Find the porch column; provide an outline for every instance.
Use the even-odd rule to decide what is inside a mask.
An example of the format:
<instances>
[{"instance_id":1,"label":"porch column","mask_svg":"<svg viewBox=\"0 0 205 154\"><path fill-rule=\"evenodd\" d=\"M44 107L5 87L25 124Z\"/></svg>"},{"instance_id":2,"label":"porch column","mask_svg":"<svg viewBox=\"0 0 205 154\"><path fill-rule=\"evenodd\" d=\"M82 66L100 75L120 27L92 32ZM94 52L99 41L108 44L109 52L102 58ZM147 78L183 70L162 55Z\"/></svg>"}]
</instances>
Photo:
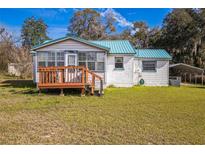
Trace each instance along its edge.
<instances>
[{"instance_id":1,"label":"porch column","mask_svg":"<svg viewBox=\"0 0 205 154\"><path fill-rule=\"evenodd\" d=\"M184 74L185 76L185 84L186 82L186 73Z\"/></svg>"},{"instance_id":2,"label":"porch column","mask_svg":"<svg viewBox=\"0 0 205 154\"><path fill-rule=\"evenodd\" d=\"M31 51L32 58L33 68L33 82L36 83L38 82L38 69L37 56L37 52L35 51Z\"/></svg>"}]
</instances>

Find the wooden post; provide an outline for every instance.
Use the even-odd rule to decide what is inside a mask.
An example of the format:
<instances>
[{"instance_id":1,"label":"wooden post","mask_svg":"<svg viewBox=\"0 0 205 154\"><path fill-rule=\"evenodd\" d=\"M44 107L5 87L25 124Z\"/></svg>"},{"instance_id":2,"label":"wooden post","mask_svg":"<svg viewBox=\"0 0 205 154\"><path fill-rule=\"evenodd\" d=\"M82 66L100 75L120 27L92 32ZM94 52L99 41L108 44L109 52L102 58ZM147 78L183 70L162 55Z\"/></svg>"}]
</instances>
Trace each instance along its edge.
<instances>
[{"instance_id":1,"label":"wooden post","mask_svg":"<svg viewBox=\"0 0 205 154\"><path fill-rule=\"evenodd\" d=\"M86 83L88 83L88 69L86 67Z\"/></svg>"},{"instance_id":2,"label":"wooden post","mask_svg":"<svg viewBox=\"0 0 205 154\"><path fill-rule=\"evenodd\" d=\"M92 86L91 91L92 96L94 94L95 82L95 76L96 75L92 74L92 83L91 88Z\"/></svg>"},{"instance_id":3,"label":"wooden post","mask_svg":"<svg viewBox=\"0 0 205 154\"><path fill-rule=\"evenodd\" d=\"M85 80L84 73L84 67L82 70L82 84L85 85L85 81L84 78Z\"/></svg>"},{"instance_id":4,"label":"wooden post","mask_svg":"<svg viewBox=\"0 0 205 154\"><path fill-rule=\"evenodd\" d=\"M42 83L42 74L40 70L39 73L39 83Z\"/></svg>"},{"instance_id":5,"label":"wooden post","mask_svg":"<svg viewBox=\"0 0 205 154\"><path fill-rule=\"evenodd\" d=\"M185 84L186 82L186 72L185 74Z\"/></svg>"},{"instance_id":6,"label":"wooden post","mask_svg":"<svg viewBox=\"0 0 205 154\"><path fill-rule=\"evenodd\" d=\"M190 78L190 85L191 83L191 72L189 76Z\"/></svg>"},{"instance_id":7,"label":"wooden post","mask_svg":"<svg viewBox=\"0 0 205 154\"><path fill-rule=\"evenodd\" d=\"M202 74L202 86L203 84L203 72Z\"/></svg>"},{"instance_id":8,"label":"wooden post","mask_svg":"<svg viewBox=\"0 0 205 154\"><path fill-rule=\"evenodd\" d=\"M41 94L41 89L39 88L38 93L39 97Z\"/></svg>"},{"instance_id":9,"label":"wooden post","mask_svg":"<svg viewBox=\"0 0 205 154\"><path fill-rule=\"evenodd\" d=\"M64 96L64 94L63 89L59 89L61 90L60 95L60 96Z\"/></svg>"},{"instance_id":10,"label":"wooden post","mask_svg":"<svg viewBox=\"0 0 205 154\"><path fill-rule=\"evenodd\" d=\"M81 91L81 96L85 96L85 88L82 88Z\"/></svg>"},{"instance_id":11,"label":"wooden post","mask_svg":"<svg viewBox=\"0 0 205 154\"><path fill-rule=\"evenodd\" d=\"M46 71L46 83L48 83L48 75L49 75L48 71Z\"/></svg>"},{"instance_id":12,"label":"wooden post","mask_svg":"<svg viewBox=\"0 0 205 154\"><path fill-rule=\"evenodd\" d=\"M93 73L92 76L92 86L95 86L95 77Z\"/></svg>"},{"instance_id":13,"label":"wooden post","mask_svg":"<svg viewBox=\"0 0 205 154\"><path fill-rule=\"evenodd\" d=\"M56 80L56 78L57 74L56 76L57 72L58 71L54 70L54 78L53 76L54 80L54 83L58 82Z\"/></svg>"},{"instance_id":14,"label":"wooden post","mask_svg":"<svg viewBox=\"0 0 205 154\"><path fill-rule=\"evenodd\" d=\"M100 83L100 96L102 96L103 86L103 82L101 78Z\"/></svg>"},{"instance_id":15,"label":"wooden post","mask_svg":"<svg viewBox=\"0 0 205 154\"><path fill-rule=\"evenodd\" d=\"M60 70L59 74L60 72L59 79L59 83L63 83L62 76L62 70Z\"/></svg>"}]
</instances>

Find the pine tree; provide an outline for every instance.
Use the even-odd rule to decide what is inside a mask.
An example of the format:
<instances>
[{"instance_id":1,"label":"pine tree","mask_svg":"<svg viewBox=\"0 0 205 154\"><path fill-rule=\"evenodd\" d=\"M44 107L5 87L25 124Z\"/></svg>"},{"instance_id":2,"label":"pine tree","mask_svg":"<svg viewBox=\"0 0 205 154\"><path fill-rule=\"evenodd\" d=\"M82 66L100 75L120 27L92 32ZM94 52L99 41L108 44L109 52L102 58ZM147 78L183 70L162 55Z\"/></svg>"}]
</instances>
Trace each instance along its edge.
<instances>
[{"instance_id":1,"label":"pine tree","mask_svg":"<svg viewBox=\"0 0 205 154\"><path fill-rule=\"evenodd\" d=\"M42 19L37 19L33 17L29 17L31 18L28 18L24 21L21 32L22 46L29 48L31 48L31 47L39 44L44 42L44 41L49 39L49 37L47 35L47 26Z\"/></svg>"}]
</instances>

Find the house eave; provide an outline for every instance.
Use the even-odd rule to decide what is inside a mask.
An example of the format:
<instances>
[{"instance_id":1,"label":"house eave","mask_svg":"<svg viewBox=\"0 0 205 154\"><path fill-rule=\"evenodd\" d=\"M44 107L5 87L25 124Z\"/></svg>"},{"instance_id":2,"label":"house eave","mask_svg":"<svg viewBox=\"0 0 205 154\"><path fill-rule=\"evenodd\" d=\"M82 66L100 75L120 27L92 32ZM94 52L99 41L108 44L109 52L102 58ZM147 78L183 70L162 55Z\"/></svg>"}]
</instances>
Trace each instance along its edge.
<instances>
[{"instance_id":1,"label":"house eave","mask_svg":"<svg viewBox=\"0 0 205 154\"><path fill-rule=\"evenodd\" d=\"M135 57L135 59L144 59L157 60L166 60L171 61L173 59L171 58L167 58L153 57Z\"/></svg>"}]
</instances>

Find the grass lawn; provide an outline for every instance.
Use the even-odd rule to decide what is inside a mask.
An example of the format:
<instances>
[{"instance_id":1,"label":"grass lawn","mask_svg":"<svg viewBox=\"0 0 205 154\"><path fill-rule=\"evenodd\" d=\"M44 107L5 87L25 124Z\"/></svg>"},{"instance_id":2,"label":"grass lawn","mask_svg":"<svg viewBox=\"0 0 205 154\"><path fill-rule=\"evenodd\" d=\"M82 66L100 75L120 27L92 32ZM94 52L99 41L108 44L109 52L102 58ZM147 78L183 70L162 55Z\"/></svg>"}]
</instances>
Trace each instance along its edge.
<instances>
[{"instance_id":1,"label":"grass lawn","mask_svg":"<svg viewBox=\"0 0 205 154\"><path fill-rule=\"evenodd\" d=\"M0 144L205 144L205 88L201 87L149 87L117 88L107 88L103 97L92 96L80 97L80 95L73 94L62 97L57 94L44 94L39 97L34 86L33 88L30 81L17 81L5 76L0 76Z\"/></svg>"}]
</instances>

